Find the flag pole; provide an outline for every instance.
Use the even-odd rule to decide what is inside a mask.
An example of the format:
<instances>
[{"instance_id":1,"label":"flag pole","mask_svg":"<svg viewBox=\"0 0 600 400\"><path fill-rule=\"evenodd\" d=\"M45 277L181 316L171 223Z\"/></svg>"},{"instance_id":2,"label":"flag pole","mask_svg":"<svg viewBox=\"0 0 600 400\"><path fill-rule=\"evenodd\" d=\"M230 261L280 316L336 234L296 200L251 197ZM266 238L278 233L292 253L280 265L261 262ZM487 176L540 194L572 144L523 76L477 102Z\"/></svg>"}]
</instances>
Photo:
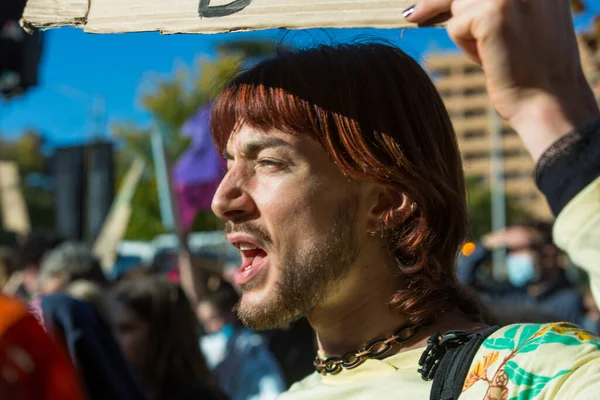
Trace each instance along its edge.
<instances>
[{"instance_id":1,"label":"flag pole","mask_svg":"<svg viewBox=\"0 0 600 400\"><path fill-rule=\"evenodd\" d=\"M165 128L162 124L158 124L156 129L153 129L151 133L151 139L153 159L159 202L161 218L162 223L166 230L170 232L177 232L175 205L169 172L167 155L164 144L164 132Z\"/></svg>"}]
</instances>

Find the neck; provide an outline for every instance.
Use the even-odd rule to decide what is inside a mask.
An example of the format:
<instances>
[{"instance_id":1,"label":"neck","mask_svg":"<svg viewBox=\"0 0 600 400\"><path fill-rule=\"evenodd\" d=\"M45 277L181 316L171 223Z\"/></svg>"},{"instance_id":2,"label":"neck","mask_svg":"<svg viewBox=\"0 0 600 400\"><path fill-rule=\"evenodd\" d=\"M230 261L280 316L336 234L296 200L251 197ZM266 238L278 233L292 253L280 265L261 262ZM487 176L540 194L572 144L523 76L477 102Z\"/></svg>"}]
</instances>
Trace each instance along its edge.
<instances>
[{"instance_id":1,"label":"neck","mask_svg":"<svg viewBox=\"0 0 600 400\"><path fill-rule=\"evenodd\" d=\"M378 292L370 292L366 290L358 290L354 292L353 298L319 310L309 315L309 321L317 333L319 349L329 355L340 355L352 350L357 350L375 338L392 335L398 327L407 323L407 319L390 309L387 305L393 293L393 290L382 290Z\"/></svg>"},{"instance_id":2,"label":"neck","mask_svg":"<svg viewBox=\"0 0 600 400\"><path fill-rule=\"evenodd\" d=\"M317 335L319 349L327 356L342 355L350 351L357 351L374 339L391 336L400 327L408 324L408 318L387 305L393 295L403 284L402 278L398 276L397 267L393 259L385 263L360 265L353 270L367 272L362 276L350 276L340 285L344 288L335 292L339 293L324 305L310 313L308 319ZM426 346L427 339L435 332L445 332L452 329L463 330L476 330L481 324L473 322L458 312L450 312L443 318L426 328L421 327L418 333L412 340L394 347L393 354L403 350Z\"/></svg>"}]
</instances>

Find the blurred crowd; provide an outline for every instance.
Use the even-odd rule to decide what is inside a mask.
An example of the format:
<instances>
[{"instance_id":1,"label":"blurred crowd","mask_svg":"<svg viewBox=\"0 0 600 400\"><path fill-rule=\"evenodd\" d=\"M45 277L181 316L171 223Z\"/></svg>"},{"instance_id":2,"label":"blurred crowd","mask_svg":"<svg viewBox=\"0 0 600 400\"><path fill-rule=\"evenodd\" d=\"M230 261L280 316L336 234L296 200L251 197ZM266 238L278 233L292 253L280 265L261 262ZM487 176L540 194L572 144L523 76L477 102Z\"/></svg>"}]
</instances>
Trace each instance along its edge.
<instances>
[{"instance_id":1,"label":"blurred crowd","mask_svg":"<svg viewBox=\"0 0 600 400\"><path fill-rule=\"evenodd\" d=\"M315 347L314 333L305 319L278 330L258 333L242 326L234 310L241 294L225 273L204 271L199 282L193 284L203 286L202 297L192 300L185 293L176 255L161 255L150 265L133 265L116 273L103 270L99 261L86 244L62 240L52 232L34 232L15 246L0 247L0 312L4 317L14 313L14 318L3 318L0 324L0 363L3 369L0 398L37 399L109 399L274 399L294 382L311 373ZM202 268L202 256L193 261ZM59 379L49 379L48 374L58 374ZM24 396L23 387L32 393Z\"/></svg>"},{"instance_id":2,"label":"blurred crowd","mask_svg":"<svg viewBox=\"0 0 600 400\"><path fill-rule=\"evenodd\" d=\"M246 307L257 314L275 314L272 331L256 332L241 324L235 312L241 295L224 260L220 267L189 250L187 237L179 237L179 247L171 254L161 254L150 264L120 269L101 264L88 244L64 240L51 232L34 232L0 251L0 400L154 399L177 400L196 399L273 400L301 378L313 374L285 395L288 399L415 398L484 398L488 399L591 398L599 389L600 345L596 337L569 324L499 327L515 323L571 322L600 335L600 312L589 289L600 299L598 280L600 119L597 103L581 69L569 7L563 1L422 1L402 13L409 23L428 25L448 20L449 37L484 68L490 103L516 130L536 162L536 182L557 217L556 225L531 221L490 233L464 247L456 262L459 283L455 281L453 258L466 233L467 212L461 163L450 119L424 70L402 51L383 44L358 44L282 53L240 74L216 100L212 117L213 138L227 149L229 169L213 200L213 210L234 231L267 239L252 243L236 239L245 261L246 294L253 290L249 282L259 274L271 233L251 223L259 217L282 238L282 262L271 269L282 276L266 280L261 300ZM278 325L308 313L319 333L320 353L316 355L316 338L306 319ZM591 282L554 243L591 274ZM375 338L399 323L391 336ZM414 338L424 351L415 352ZM493 376L487 369L497 362Z\"/></svg>"},{"instance_id":3,"label":"blurred crowd","mask_svg":"<svg viewBox=\"0 0 600 400\"><path fill-rule=\"evenodd\" d=\"M486 304L495 323L502 326L520 322L539 323L562 321L574 323L597 335L600 334L600 312L589 289L589 281L583 272L571 262L566 255L552 242L552 224L538 221L528 221L500 231L488 233L476 243L465 246L457 264L457 272L459 281L478 292L481 298ZM499 271L494 271L492 260L494 251L500 253L504 262Z\"/></svg>"},{"instance_id":4,"label":"blurred crowd","mask_svg":"<svg viewBox=\"0 0 600 400\"><path fill-rule=\"evenodd\" d=\"M11 398L11 390L22 392L25 386L32 394L28 398L155 399L274 399L294 382L311 373L316 342L311 327L305 319L273 331L255 332L243 326L234 311L240 295L226 268L205 270L201 277L202 297L192 301L185 293L176 255L161 255L150 265L133 265L109 276L86 244L63 240L50 232L34 232L16 246L0 248L0 285L2 292L0 311L5 318L0 323L0 363L11 366L9 374L3 373L2 398ZM522 322L570 321L596 334L600 334L600 312L587 288L586 278L552 242L551 225L546 223L526 223L488 234L474 245L466 246L458 260L458 280L479 293L495 323L501 325ZM491 263L493 251L503 251L505 264L498 275ZM46 370L45 374L57 374L61 379L49 379L39 373ZM202 256L196 262L202 270ZM80 382L79 388L68 382Z\"/></svg>"}]
</instances>

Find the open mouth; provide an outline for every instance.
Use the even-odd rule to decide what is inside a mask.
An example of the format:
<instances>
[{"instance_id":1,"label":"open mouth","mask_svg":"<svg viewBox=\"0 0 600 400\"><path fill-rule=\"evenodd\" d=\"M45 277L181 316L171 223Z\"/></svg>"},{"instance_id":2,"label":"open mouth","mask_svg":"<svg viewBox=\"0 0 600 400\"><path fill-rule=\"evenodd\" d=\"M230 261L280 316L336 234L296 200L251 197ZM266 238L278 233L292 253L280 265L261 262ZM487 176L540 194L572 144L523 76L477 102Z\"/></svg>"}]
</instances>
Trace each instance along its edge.
<instances>
[{"instance_id":1,"label":"open mouth","mask_svg":"<svg viewBox=\"0 0 600 400\"><path fill-rule=\"evenodd\" d=\"M268 259L268 253L256 243L250 242L245 239L230 240L234 246L240 250L242 257L242 264L238 270L234 273L234 279L235 283L241 286L247 284L261 272L266 267Z\"/></svg>"}]
</instances>

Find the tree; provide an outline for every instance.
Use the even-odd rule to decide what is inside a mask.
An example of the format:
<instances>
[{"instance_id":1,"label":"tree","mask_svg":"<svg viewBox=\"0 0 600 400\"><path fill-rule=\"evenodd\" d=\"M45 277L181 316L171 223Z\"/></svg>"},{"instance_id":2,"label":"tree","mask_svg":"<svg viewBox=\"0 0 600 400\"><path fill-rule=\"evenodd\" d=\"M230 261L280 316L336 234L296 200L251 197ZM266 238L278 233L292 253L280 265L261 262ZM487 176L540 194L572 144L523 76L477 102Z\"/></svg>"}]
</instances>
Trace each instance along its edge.
<instances>
[{"instance_id":1,"label":"tree","mask_svg":"<svg viewBox=\"0 0 600 400\"><path fill-rule=\"evenodd\" d=\"M571 6L574 13L581 13L585 11L586 10L585 3L583 0L571 0Z\"/></svg>"},{"instance_id":2,"label":"tree","mask_svg":"<svg viewBox=\"0 0 600 400\"><path fill-rule=\"evenodd\" d=\"M492 196L490 187L476 179L470 178L466 178L469 219L469 239L475 241L479 239L484 235L492 230L491 212ZM505 200L506 204L506 208L507 224L510 225L528 219L529 213L521 207L518 204L512 197L506 196Z\"/></svg>"},{"instance_id":3,"label":"tree","mask_svg":"<svg viewBox=\"0 0 600 400\"><path fill-rule=\"evenodd\" d=\"M54 226L54 208L53 195L50 187L44 184L45 182L46 171L49 160L43 150L44 146L44 138L38 131L30 130L24 133L20 138L14 141L0 141L0 160L5 161L12 161L17 163L21 175L22 191L30 217L32 228L45 228L52 229Z\"/></svg>"},{"instance_id":4,"label":"tree","mask_svg":"<svg viewBox=\"0 0 600 400\"><path fill-rule=\"evenodd\" d=\"M177 69L172 77L167 78L156 76L150 78L143 84L140 99L141 106L152 115L153 123L151 127L143 127L132 123L120 122L113 126L114 135L122 145L117 153L117 178L119 182L135 156L142 156L147 162L147 169L133 199L133 213L126 235L126 239L150 239L165 231L161 221L157 187L152 162L152 155L150 137L151 130L160 126L163 134L168 161L172 165L186 148L189 141L179 135L179 129L198 109L207 104L240 69L244 63L274 53L276 46L271 42L245 42L230 42L217 47L217 58L200 57L192 67L182 66ZM211 211L207 211L199 214L193 230L211 230L221 228L220 223Z\"/></svg>"},{"instance_id":5,"label":"tree","mask_svg":"<svg viewBox=\"0 0 600 400\"><path fill-rule=\"evenodd\" d=\"M575 15L581 14L590 11L588 7L589 4L592 4L592 0L571 0L571 7ZM600 35L600 15L596 15L595 17L593 29L597 35ZM596 8L596 9L591 11L598 13L600 9Z\"/></svg>"}]
</instances>

